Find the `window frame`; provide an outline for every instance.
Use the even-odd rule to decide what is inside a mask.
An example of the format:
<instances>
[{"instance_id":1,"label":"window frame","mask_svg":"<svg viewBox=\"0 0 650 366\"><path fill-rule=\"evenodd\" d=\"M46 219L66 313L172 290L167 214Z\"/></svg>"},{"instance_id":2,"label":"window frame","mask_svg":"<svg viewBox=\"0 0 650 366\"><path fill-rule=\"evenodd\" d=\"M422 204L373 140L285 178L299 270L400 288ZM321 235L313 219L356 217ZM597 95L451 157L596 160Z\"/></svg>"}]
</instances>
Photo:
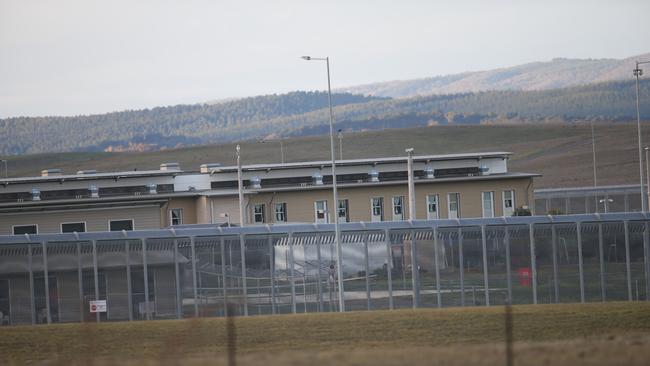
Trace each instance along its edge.
<instances>
[{"instance_id":1,"label":"window frame","mask_svg":"<svg viewBox=\"0 0 650 366\"><path fill-rule=\"evenodd\" d=\"M314 202L314 222L317 223L329 223L328 201L326 200L317 200L315 201ZM318 203L322 203L321 202L323 203L323 218L321 219L318 218L318 214L319 212L318 207Z\"/></svg>"},{"instance_id":2,"label":"window frame","mask_svg":"<svg viewBox=\"0 0 650 366\"><path fill-rule=\"evenodd\" d=\"M336 214L337 214L336 219L337 219L339 223L345 223L350 222L349 209L349 200L348 198L338 199L337 209ZM341 202L344 202L345 204L343 209L345 213L344 216L340 216L341 211L341 207L339 206ZM343 221L341 221L341 218L343 218Z\"/></svg>"},{"instance_id":3,"label":"window frame","mask_svg":"<svg viewBox=\"0 0 650 366\"><path fill-rule=\"evenodd\" d=\"M482 213L481 217L484 218L493 218L495 217L494 196L495 196L494 191L482 191L481 193ZM485 197L486 193L490 195L490 216L486 216L486 207L485 203L486 203Z\"/></svg>"},{"instance_id":4,"label":"window frame","mask_svg":"<svg viewBox=\"0 0 650 366\"><path fill-rule=\"evenodd\" d=\"M448 215L447 215L449 219L457 219L461 218L461 212L460 208L461 208L460 204L461 200L460 193L458 192L450 192L448 193L447 194L447 203ZM456 198L455 202L456 204L456 211L455 209L456 214L454 218L451 215L451 211L452 213L451 206L452 200L450 199L452 196Z\"/></svg>"},{"instance_id":5,"label":"window frame","mask_svg":"<svg viewBox=\"0 0 650 366\"><path fill-rule=\"evenodd\" d=\"M184 217L182 208L172 208L170 209L169 210L169 220L170 226L181 225L183 225L183 217ZM178 224L174 224L173 221L173 211L176 211L174 210L178 210L180 214L180 221Z\"/></svg>"},{"instance_id":6,"label":"window frame","mask_svg":"<svg viewBox=\"0 0 650 366\"><path fill-rule=\"evenodd\" d=\"M274 221L277 223L286 223L287 221L287 206L286 202L278 202L274 204ZM278 214L284 215L283 216L283 220L278 220ZM279 206L283 209L282 210L279 214L278 210L278 206Z\"/></svg>"},{"instance_id":7,"label":"window frame","mask_svg":"<svg viewBox=\"0 0 650 366\"><path fill-rule=\"evenodd\" d=\"M108 224L108 231L114 232L118 230L111 230L111 224L112 222L123 221L131 221L131 230L125 230L128 231L132 231L136 230L135 224L135 220L131 218L127 219L109 219Z\"/></svg>"},{"instance_id":8,"label":"window frame","mask_svg":"<svg viewBox=\"0 0 650 366\"><path fill-rule=\"evenodd\" d=\"M380 222L385 221L384 210L384 197L382 196L374 196L370 198L370 204L371 222ZM380 214L375 216L374 211L375 206L374 202L375 198L379 200L380 205L378 206L380 210ZM376 219L377 216L379 216L379 220Z\"/></svg>"},{"instance_id":9,"label":"window frame","mask_svg":"<svg viewBox=\"0 0 650 366\"><path fill-rule=\"evenodd\" d=\"M510 200L512 201L510 209L511 213L509 216L510 216L514 215L516 206L516 194L514 189L507 189L502 191L502 212L504 217L506 217L506 208L505 204L506 202L505 193L507 192L511 192L511 196Z\"/></svg>"},{"instance_id":10,"label":"window frame","mask_svg":"<svg viewBox=\"0 0 650 366\"><path fill-rule=\"evenodd\" d=\"M25 235L23 234L15 234L15 228L20 227L28 227L28 226L32 227L32 226L36 228L36 233L34 234L28 234L31 235L36 235L39 233L39 229L38 224L21 224L19 225L12 225L12 235Z\"/></svg>"},{"instance_id":11,"label":"window frame","mask_svg":"<svg viewBox=\"0 0 650 366\"><path fill-rule=\"evenodd\" d=\"M403 221L405 216L404 215L405 201L405 197L401 195L397 195L399 196L392 196L391 200L392 214L392 221ZM399 206L395 206L395 200L397 197L401 201ZM396 207L399 207L401 212L397 215L395 211ZM401 216L401 218L397 217Z\"/></svg>"},{"instance_id":12,"label":"window frame","mask_svg":"<svg viewBox=\"0 0 650 366\"><path fill-rule=\"evenodd\" d=\"M440 218L440 198L438 193L434 193L436 194L427 194L425 199L426 203L426 207L427 217L428 220L436 220ZM435 213L435 217L431 218L431 212L429 208L431 204L430 197L434 197L435 199L435 206L436 208Z\"/></svg>"},{"instance_id":13,"label":"window frame","mask_svg":"<svg viewBox=\"0 0 650 366\"><path fill-rule=\"evenodd\" d=\"M83 224L84 228L84 231L81 232L87 232L87 222L85 221L78 221L76 222L64 222L60 223L60 232L63 233L73 233L74 231L63 232L63 225L74 224Z\"/></svg>"},{"instance_id":14,"label":"window frame","mask_svg":"<svg viewBox=\"0 0 650 366\"><path fill-rule=\"evenodd\" d=\"M252 209L253 213L252 217L253 219L253 223L256 224L265 223L266 221L265 209L265 204L263 203L257 203L259 204L254 204ZM261 207L261 211L259 213L255 210L259 207ZM258 220L258 215L261 215L261 221Z\"/></svg>"}]
</instances>

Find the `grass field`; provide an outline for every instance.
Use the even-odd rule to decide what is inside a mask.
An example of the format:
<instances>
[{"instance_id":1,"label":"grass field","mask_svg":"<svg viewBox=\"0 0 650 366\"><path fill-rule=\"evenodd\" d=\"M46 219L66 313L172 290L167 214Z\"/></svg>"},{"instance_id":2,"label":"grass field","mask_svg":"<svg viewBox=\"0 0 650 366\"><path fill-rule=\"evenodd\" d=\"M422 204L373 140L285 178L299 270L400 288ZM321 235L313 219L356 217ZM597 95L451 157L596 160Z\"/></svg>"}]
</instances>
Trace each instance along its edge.
<instances>
[{"instance_id":1,"label":"grass field","mask_svg":"<svg viewBox=\"0 0 650 366\"><path fill-rule=\"evenodd\" d=\"M460 308L311 314L233 318L237 364L293 365L314 363L344 365L442 364L446 365L477 364L485 365L504 364L505 354L504 307ZM197 319L120 323L63 324L44 326L20 326L0 328L0 364L99 365L145 364L158 365L200 365L227 364L227 320L222 318ZM644 364L650 356L650 303L577 304L524 306L513 306L515 364Z\"/></svg>"},{"instance_id":2,"label":"grass field","mask_svg":"<svg viewBox=\"0 0 650 366\"><path fill-rule=\"evenodd\" d=\"M429 154L492 151L510 151L515 153L510 163L510 169L514 171L540 173L544 176L536 180L536 188L547 187L588 186L593 184L591 130L588 124L540 124L535 125L485 126L444 126L364 132L345 134L343 142L344 158L359 158L404 155L405 147L414 147L417 154ZM199 146L172 150L138 153L75 153L31 155L9 158L9 176L37 176L43 168L60 168L69 174L84 169L95 169L102 171L157 169L161 162L179 162L184 170L198 170L199 164L218 162L224 164L234 164L234 144ZM599 123L595 126L599 185L612 184L635 184L638 180L637 125L628 123ZM286 139L284 143L286 161L329 160L329 136ZM243 164L280 162L279 142L243 142L242 147ZM644 141L650 141L650 122L644 125Z\"/></svg>"}]
</instances>

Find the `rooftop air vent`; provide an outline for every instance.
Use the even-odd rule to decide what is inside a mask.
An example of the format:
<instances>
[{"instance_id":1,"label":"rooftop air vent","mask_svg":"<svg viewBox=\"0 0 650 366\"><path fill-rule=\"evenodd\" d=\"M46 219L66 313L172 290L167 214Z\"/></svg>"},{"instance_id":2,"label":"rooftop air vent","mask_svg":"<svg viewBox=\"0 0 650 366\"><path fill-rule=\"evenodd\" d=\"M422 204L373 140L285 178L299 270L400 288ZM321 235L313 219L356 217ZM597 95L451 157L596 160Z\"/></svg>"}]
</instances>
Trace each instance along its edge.
<instances>
[{"instance_id":1,"label":"rooftop air vent","mask_svg":"<svg viewBox=\"0 0 650 366\"><path fill-rule=\"evenodd\" d=\"M253 189L261 189L261 180L259 177L255 176L253 176L250 180L252 190Z\"/></svg>"},{"instance_id":2,"label":"rooftop air vent","mask_svg":"<svg viewBox=\"0 0 650 366\"><path fill-rule=\"evenodd\" d=\"M41 171L41 176L44 177L54 176L58 176L62 175L62 173L61 169L46 169Z\"/></svg>"},{"instance_id":3,"label":"rooftop air vent","mask_svg":"<svg viewBox=\"0 0 650 366\"><path fill-rule=\"evenodd\" d=\"M376 169L372 169L368 174L370 183L371 182L379 182L379 173Z\"/></svg>"},{"instance_id":4,"label":"rooftop air vent","mask_svg":"<svg viewBox=\"0 0 650 366\"><path fill-rule=\"evenodd\" d=\"M211 173L215 170L221 167L221 164L217 163L206 163L208 164L204 164L200 165L200 172L203 173Z\"/></svg>"},{"instance_id":5,"label":"rooftop air vent","mask_svg":"<svg viewBox=\"0 0 650 366\"><path fill-rule=\"evenodd\" d=\"M90 175L97 174L97 170L81 170L76 172L77 175Z\"/></svg>"},{"instance_id":6,"label":"rooftop air vent","mask_svg":"<svg viewBox=\"0 0 650 366\"><path fill-rule=\"evenodd\" d=\"M98 198L99 196L99 191L97 186L93 185L92 184L89 188L90 196L92 198Z\"/></svg>"},{"instance_id":7,"label":"rooftop air vent","mask_svg":"<svg viewBox=\"0 0 650 366\"><path fill-rule=\"evenodd\" d=\"M480 170L481 175L489 175L489 167L486 165L481 165Z\"/></svg>"},{"instance_id":8,"label":"rooftop air vent","mask_svg":"<svg viewBox=\"0 0 650 366\"><path fill-rule=\"evenodd\" d=\"M318 171L312 175L312 183L315 185L323 185L323 178L322 174Z\"/></svg>"},{"instance_id":9,"label":"rooftop air vent","mask_svg":"<svg viewBox=\"0 0 650 366\"><path fill-rule=\"evenodd\" d=\"M435 178L434 169L430 165L426 165L424 169L424 174L426 179L433 179Z\"/></svg>"},{"instance_id":10,"label":"rooftop air vent","mask_svg":"<svg viewBox=\"0 0 650 366\"><path fill-rule=\"evenodd\" d=\"M153 183L151 184L147 184L148 193L151 194L157 194L157 184L153 184Z\"/></svg>"},{"instance_id":11,"label":"rooftop air vent","mask_svg":"<svg viewBox=\"0 0 650 366\"><path fill-rule=\"evenodd\" d=\"M164 163L160 164L160 170L163 171L178 171L180 170L180 166L179 163Z\"/></svg>"},{"instance_id":12,"label":"rooftop air vent","mask_svg":"<svg viewBox=\"0 0 650 366\"><path fill-rule=\"evenodd\" d=\"M40 196L40 192L41 193L39 189L33 188L31 193L32 195L32 201L39 201L41 200Z\"/></svg>"}]
</instances>

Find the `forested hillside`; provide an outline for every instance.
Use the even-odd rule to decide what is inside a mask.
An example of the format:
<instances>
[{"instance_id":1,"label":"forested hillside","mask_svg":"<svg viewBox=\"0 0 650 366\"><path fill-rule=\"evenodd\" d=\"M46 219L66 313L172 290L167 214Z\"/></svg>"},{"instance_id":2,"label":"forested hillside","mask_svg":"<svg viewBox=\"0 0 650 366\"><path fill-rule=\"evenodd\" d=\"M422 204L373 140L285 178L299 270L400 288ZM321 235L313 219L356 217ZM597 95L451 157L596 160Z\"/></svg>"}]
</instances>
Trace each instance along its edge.
<instances>
[{"instance_id":1,"label":"forested hillside","mask_svg":"<svg viewBox=\"0 0 650 366\"><path fill-rule=\"evenodd\" d=\"M609 81L628 80L632 79L632 70L635 64L635 60L643 60L650 59L650 53L622 59L578 59L558 58L545 62L537 62L497 69L415 79L411 80L400 80L367 84L340 89L340 91L356 94L373 95L398 98L437 94L448 94L494 90L543 90L561 88Z\"/></svg>"},{"instance_id":2,"label":"forested hillside","mask_svg":"<svg viewBox=\"0 0 650 366\"><path fill-rule=\"evenodd\" d=\"M68 117L16 118L0 120L0 155L48 152L87 151L154 150L164 148L206 143L227 142L266 137L312 135L327 132L327 99L325 93L296 92L287 94L256 97L210 105L183 105L146 110L118 112L101 115ZM598 120L630 121L635 118L635 92L633 80L542 91L492 91L395 99L380 99L348 94L337 94L333 96L336 127L354 131L442 124L486 124L520 122L538 123L548 120L557 121ZM641 82L642 117L650 120L650 79Z\"/></svg>"}]
</instances>

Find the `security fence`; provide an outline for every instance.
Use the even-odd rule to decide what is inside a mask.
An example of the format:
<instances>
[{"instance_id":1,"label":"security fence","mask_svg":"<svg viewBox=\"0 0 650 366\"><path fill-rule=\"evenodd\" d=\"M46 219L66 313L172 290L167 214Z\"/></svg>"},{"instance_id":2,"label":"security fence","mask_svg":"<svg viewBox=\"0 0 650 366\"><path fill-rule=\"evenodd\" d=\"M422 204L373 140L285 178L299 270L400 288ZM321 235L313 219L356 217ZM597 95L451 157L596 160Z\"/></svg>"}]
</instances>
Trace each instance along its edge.
<instances>
[{"instance_id":1,"label":"security fence","mask_svg":"<svg viewBox=\"0 0 650 366\"><path fill-rule=\"evenodd\" d=\"M245 315L458 306L485 306L509 303L520 304L648 300L650 282L649 249L650 216L644 213L606 214L366 223L341 224L342 282L337 279L336 247L332 224L277 225L224 228L210 225L181 227L167 230L0 236L0 318L3 324L26 324L93 321L101 322L214 316ZM339 309L338 292L343 292L344 309Z\"/></svg>"},{"instance_id":2,"label":"security fence","mask_svg":"<svg viewBox=\"0 0 650 366\"><path fill-rule=\"evenodd\" d=\"M606 186L571 188L537 189L534 191L535 213L539 215L551 214L555 215L576 214L602 213L615 212L637 212L642 211L642 203L640 185L615 185L611 186ZM644 185L644 195L647 191L647 185Z\"/></svg>"}]
</instances>

